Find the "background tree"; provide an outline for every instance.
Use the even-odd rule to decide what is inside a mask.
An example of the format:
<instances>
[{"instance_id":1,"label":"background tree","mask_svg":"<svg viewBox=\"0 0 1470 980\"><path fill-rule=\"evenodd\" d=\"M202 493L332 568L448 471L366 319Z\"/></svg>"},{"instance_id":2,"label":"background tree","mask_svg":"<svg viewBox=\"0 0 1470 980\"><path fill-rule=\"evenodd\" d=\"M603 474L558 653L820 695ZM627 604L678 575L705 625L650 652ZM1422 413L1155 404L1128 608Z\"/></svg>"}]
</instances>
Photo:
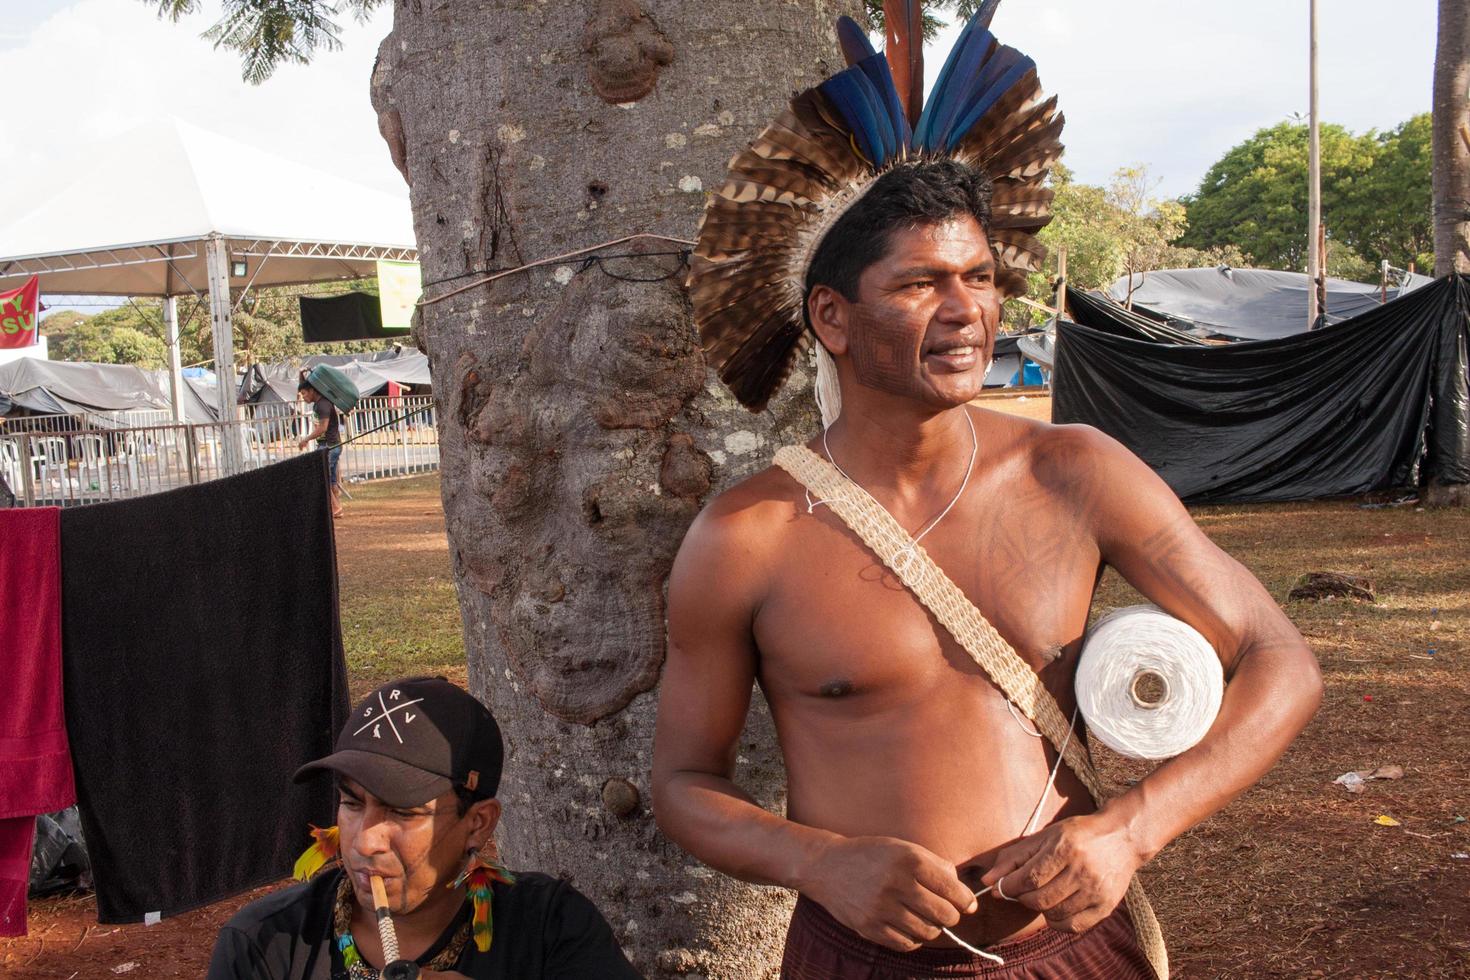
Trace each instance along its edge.
<instances>
[{"instance_id":1,"label":"background tree","mask_svg":"<svg viewBox=\"0 0 1470 980\"><path fill-rule=\"evenodd\" d=\"M1351 188L1333 211L1334 239L1345 243L1373 267L1385 259L1400 269L1412 262L1418 271L1428 274L1433 268L1431 116L1428 112L1419 114L1387 132L1375 135L1376 145L1370 167L1354 175ZM1336 249L1329 247L1329 265ZM1340 274L1329 268L1329 274Z\"/></svg>"},{"instance_id":2,"label":"background tree","mask_svg":"<svg viewBox=\"0 0 1470 980\"><path fill-rule=\"evenodd\" d=\"M808 438L817 426L805 369L764 415L750 415L707 373L682 284L686 244L645 240L610 248L597 260L534 268L476 287L471 273L508 268L642 232L691 241L709 188L722 179L729 156L782 108L791 93L840 69L832 25L838 14L862 15L857 0L592 0L576 4L483 0L473 3L399 2L371 82L381 131L408 184L428 298L415 337L431 357L440 422L444 506L465 631L471 689L493 707L508 740L503 841L512 864L568 875L597 901L635 961L651 976L698 974L738 980L767 976L775 967L790 905L786 892L747 886L705 869L658 833L646 800L656 688L664 653L664 584L687 524L714 493L764 466L776 445ZM226 21L211 36L242 53L248 78L277 58L309 58L312 42L288 26L295 9L311 6L314 44L330 46L330 5L309 0L226 0ZM784 780L767 713L761 705L739 750L737 778L765 807L782 810ZM161 10L176 15L194 9L193 0L162 0Z\"/></svg>"},{"instance_id":3,"label":"background tree","mask_svg":"<svg viewBox=\"0 0 1470 980\"><path fill-rule=\"evenodd\" d=\"M112 364L131 364L148 369L167 367L167 347L161 339L141 327L142 317L134 310L126 306L89 316L67 310L46 316L41 322L41 331L48 339L48 352L50 360L81 361Z\"/></svg>"},{"instance_id":4,"label":"background tree","mask_svg":"<svg viewBox=\"0 0 1470 980\"><path fill-rule=\"evenodd\" d=\"M1185 197L1187 230L1178 241L1183 245L1201 249L1233 244L1252 257L1260 267L1301 271L1305 269L1307 246L1307 185L1308 137L1306 125L1285 122L1256 132L1252 137L1231 149L1208 170L1196 194ZM1330 254L1345 247L1340 209L1351 201L1355 182L1372 168L1378 143L1372 134L1358 138L1339 125L1321 126L1322 194L1324 221L1328 229ZM1379 203L1386 208L1402 203L1398 198Z\"/></svg>"},{"instance_id":5,"label":"background tree","mask_svg":"<svg viewBox=\"0 0 1470 980\"><path fill-rule=\"evenodd\" d=\"M1118 169L1107 187L1079 183L1063 164L1052 169L1050 182L1055 194L1052 220L1039 234L1049 251L1044 269L1029 276L1031 297L1051 302L1060 250L1066 248L1068 283L1079 290L1107 289L1122 275L1159 269L1249 265L1248 258L1234 245L1195 249L1173 243L1185 226L1184 206L1178 201L1157 198L1151 193L1156 184L1142 164ZM1013 329L1030 327L1045 318L1041 312L1014 302L1006 307L1006 324Z\"/></svg>"},{"instance_id":6,"label":"background tree","mask_svg":"<svg viewBox=\"0 0 1470 980\"><path fill-rule=\"evenodd\" d=\"M1135 287L1134 276L1162 266L1158 264L1170 253L1170 242L1185 229L1185 208L1178 201L1158 199L1152 194L1158 182L1151 179L1142 164L1116 170L1106 195L1106 202L1110 207L1122 261L1121 274L1128 277L1128 301Z\"/></svg>"},{"instance_id":7,"label":"background tree","mask_svg":"<svg viewBox=\"0 0 1470 980\"><path fill-rule=\"evenodd\" d=\"M134 364L149 369L167 368L168 360L160 300L138 299L93 315L60 310L42 319L42 332L47 336L52 360ZM359 353L383 349L385 340L307 344L303 338L299 307L300 295L321 292L316 286L253 288L240 301L233 320L239 364L300 359L308 355ZM213 356L209 313L205 303L182 299L178 304L181 362L186 365L210 362ZM370 281L346 281L332 285L332 293L360 290L372 291L377 287Z\"/></svg>"},{"instance_id":8,"label":"background tree","mask_svg":"<svg viewBox=\"0 0 1470 980\"><path fill-rule=\"evenodd\" d=\"M1433 92L1433 122L1435 275L1444 275L1453 271L1470 272L1470 6L1462 0L1440 0Z\"/></svg>"}]
</instances>

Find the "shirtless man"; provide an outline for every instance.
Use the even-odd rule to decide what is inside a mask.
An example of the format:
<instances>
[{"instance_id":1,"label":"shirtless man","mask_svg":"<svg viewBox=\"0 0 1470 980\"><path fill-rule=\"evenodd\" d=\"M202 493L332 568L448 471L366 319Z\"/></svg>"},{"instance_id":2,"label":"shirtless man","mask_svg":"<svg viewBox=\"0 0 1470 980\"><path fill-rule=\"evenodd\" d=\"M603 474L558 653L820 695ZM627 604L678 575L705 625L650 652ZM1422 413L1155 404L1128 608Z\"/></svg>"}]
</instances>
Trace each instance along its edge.
<instances>
[{"instance_id":1,"label":"shirtless man","mask_svg":"<svg viewBox=\"0 0 1470 980\"><path fill-rule=\"evenodd\" d=\"M727 875L800 892L782 971L788 977L980 975L988 966L940 931L1007 958L1045 952L1046 968L1004 976L1148 976L1120 902L1136 870L1185 830L1217 811L1266 772L1316 711L1322 689L1317 664L1305 642L1258 580L1203 535L1165 483L1119 444L1090 427L1052 425L974 408L993 349L1001 302L988 234L990 182L976 170L948 162L901 165L880 178L822 241L807 277L809 324L837 364L842 415L807 447L837 465L913 535L932 524L922 546L1034 670L1069 717L1074 707L1073 677L1094 591L1105 565L1113 567L1154 604L1198 629L1218 651L1228 681L1218 719L1204 740L1099 808L1065 765L1033 835L1022 836L1056 757L967 654L853 532L782 469L770 467L712 501L687 532L669 584L669 640L654 755L653 802L661 829L693 854ZM788 771L787 815L764 811L732 781L733 762L755 682L770 704Z\"/></svg>"}]
</instances>

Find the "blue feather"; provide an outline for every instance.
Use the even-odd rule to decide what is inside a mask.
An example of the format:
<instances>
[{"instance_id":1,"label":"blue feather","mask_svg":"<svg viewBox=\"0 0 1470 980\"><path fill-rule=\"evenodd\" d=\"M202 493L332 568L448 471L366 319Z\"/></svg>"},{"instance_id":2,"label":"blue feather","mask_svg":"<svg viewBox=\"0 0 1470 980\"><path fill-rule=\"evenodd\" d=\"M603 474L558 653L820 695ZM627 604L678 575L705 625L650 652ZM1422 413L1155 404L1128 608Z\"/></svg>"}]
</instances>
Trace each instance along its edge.
<instances>
[{"instance_id":1,"label":"blue feather","mask_svg":"<svg viewBox=\"0 0 1470 980\"><path fill-rule=\"evenodd\" d=\"M1002 0L986 0L971 18L972 22L977 24L981 30L988 30L1001 1Z\"/></svg>"},{"instance_id":2,"label":"blue feather","mask_svg":"<svg viewBox=\"0 0 1470 980\"><path fill-rule=\"evenodd\" d=\"M896 135L885 101L861 67L854 67L845 70L821 83L819 90L848 125L858 144L859 149L875 168L884 165L897 151Z\"/></svg>"},{"instance_id":3,"label":"blue feather","mask_svg":"<svg viewBox=\"0 0 1470 980\"><path fill-rule=\"evenodd\" d=\"M837 38L846 63L850 67L877 53L863 30L852 18L844 16L838 19L836 27Z\"/></svg>"},{"instance_id":4,"label":"blue feather","mask_svg":"<svg viewBox=\"0 0 1470 980\"><path fill-rule=\"evenodd\" d=\"M978 16L966 26L948 57L925 106L916 130L916 142L921 148L933 150L941 145L940 136L967 97L988 50L995 41L990 31L978 26Z\"/></svg>"},{"instance_id":5,"label":"blue feather","mask_svg":"<svg viewBox=\"0 0 1470 980\"><path fill-rule=\"evenodd\" d=\"M888 115L895 141L891 156L908 147L912 134L892 76L892 71L885 55L877 53L859 63L858 67L863 70L879 96Z\"/></svg>"},{"instance_id":6,"label":"blue feather","mask_svg":"<svg viewBox=\"0 0 1470 980\"><path fill-rule=\"evenodd\" d=\"M986 0L964 27L943 66L914 130L913 144L918 148L931 151L940 149L946 145L944 138L952 121L961 113L963 106L976 100L975 76L995 38L988 30L1001 0Z\"/></svg>"},{"instance_id":7,"label":"blue feather","mask_svg":"<svg viewBox=\"0 0 1470 980\"><path fill-rule=\"evenodd\" d=\"M999 75L994 80L985 82L976 100L964 113L946 135L945 148L951 149L964 138L994 104L1029 72L1035 68L1034 60L1021 55L1013 64L998 66L994 75ZM987 70L987 75L993 74Z\"/></svg>"}]
</instances>

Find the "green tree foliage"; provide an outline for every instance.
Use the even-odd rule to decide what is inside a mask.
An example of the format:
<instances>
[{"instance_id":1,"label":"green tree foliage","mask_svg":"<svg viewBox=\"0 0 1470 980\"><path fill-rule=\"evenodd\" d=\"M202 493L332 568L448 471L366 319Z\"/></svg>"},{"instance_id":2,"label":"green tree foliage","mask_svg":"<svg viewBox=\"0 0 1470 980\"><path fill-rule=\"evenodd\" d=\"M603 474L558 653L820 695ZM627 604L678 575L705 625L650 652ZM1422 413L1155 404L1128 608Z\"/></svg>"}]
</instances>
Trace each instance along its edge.
<instances>
[{"instance_id":1,"label":"green tree foliage","mask_svg":"<svg viewBox=\"0 0 1470 980\"><path fill-rule=\"evenodd\" d=\"M142 319L134 309L126 306L89 316L66 311L43 318L41 326L42 332L48 339L49 359L114 364L133 364L150 370L167 366L167 348L162 339L142 327Z\"/></svg>"},{"instance_id":2,"label":"green tree foliage","mask_svg":"<svg viewBox=\"0 0 1470 980\"><path fill-rule=\"evenodd\" d=\"M945 17L958 21L968 20L980 5L980 0L927 0L923 4L923 32L926 40L932 40L943 26ZM872 30L877 32L885 30L885 20L882 0L864 0L864 7ZM938 66L926 70L926 74L937 72Z\"/></svg>"},{"instance_id":3,"label":"green tree foliage","mask_svg":"<svg viewBox=\"0 0 1470 980\"><path fill-rule=\"evenodd\" d=\"M223 0L222 18L203 34L216 45L238 53L242 59L242 76L246 81L257 84L266 80L281 63L308 64L319 48L330 51L340 49L340 28L336 20L346 10L362 21L384 0ZM201 9L201 0L143 0L159 10L159 16L176 21Z\"/></svg>"},{"instance_id":4,"label":"green tree foliage","mask_svg":"<svg viewBox=\"0 0 1470 980\"><path fill-rule=\"evenodd\" d=\"M223 16L202 35L217 48L222 47L241 55L243 79L256 85L268 79L281 63L308 64L317 51L340 49L339 17L346 12L362 21L385 0L222 0ZM979 6L979 0L924 0L924 38L933 38L943 25L945 16L959 20L969 18ZM200 0L142 0L165 17L175 22L202 9ZM863 0L873 31L884 29L882 0Z\"/></svg>"},{"instance_id":5,"label":"green tree foliage","mask_svg":"<svg viewBox=\"0 0 1470 980\"><path fill-rule=\"evenodd\" d=\"M1372 265L1385 259L1398 268L1413 262L1426 273L1434 268L1434 246L1432 215L1432 114L1423 112L1385 133L1376 136L1377 145L1372 167L1355 179L1353 192L1333 219L1342 228L1343 239ZM1329 266L1334 259L1329 247Z\"/></svg>"},{"instance_id":6,"label":"green tree foliage","mask_svg":"<svg viewBox=\"0 0 1470 980\"><path fill-rule=\"evenodd\" d=\"M1376 278L1374 268L1383 258L1399 268L1412 261L1422 263L1432 235L1430 201L1429 115L1424 113L1389 132L1354 135L1342 127L1329 124L1321 128L1322 210L1328 241L1328 267L1331 274ZM1184 198L1188 228L1178 242L1199 249L1235 244L1262 267L1303 271L1307 252L1308 128L1300 123L1282 123L1258 132L1230 150L1210 168L1196 193Z\"/></svg>"},{"instance_id":7,"label":"green tree foliage","mask_svg":"<svg viewBox=\"0 0 1470 980\"><path fill-rule=\"evenodd\" d=\"M1052 220L1038 236L1049 247L1045 269L1030 276L1030 297L1050 302L1053 296L1060 249L1066 248L1068 284L1081 289L1105 289L1121 276L1164 268L1208 267L1222 264L1246 266L1246 258L1237 247L1198 249L1172 244L1184 229L1184 208L1179 202L1153 196L1156 183L1141 164L1117 170L1107 188L1077 182L1068 168L1058 163L1051 172L1050 183L1055 192ZM1008 305L1007 322L1014 327L1025 327L1041 318L1039 312L1015 303Z\"/></svg>"},{"instance_id":8,"label":"green tree foliage","mask_svg":"<svg viewBox=\"0 0 1470 980\"><path fill-rule=\"evenodd\" d=\"M41 328L48 339L51 360L133 364L150 369L167 368L168 361L161 300L133 300L119 307L90 316L63 310L43 318ZM365 352L382 349L384 341L307 344L303 341L298 296L318 291L312 287L274 287L248 291L238 304L232 318L238 363L245 364L297 359L314 354L341 354ZM182 299L177 304L180 329L180 355L183 365L202 364L212 361L213 352L207 303ZM333 284L333 293L372 287L368 280Z\"/></svg>"}]
</instances>

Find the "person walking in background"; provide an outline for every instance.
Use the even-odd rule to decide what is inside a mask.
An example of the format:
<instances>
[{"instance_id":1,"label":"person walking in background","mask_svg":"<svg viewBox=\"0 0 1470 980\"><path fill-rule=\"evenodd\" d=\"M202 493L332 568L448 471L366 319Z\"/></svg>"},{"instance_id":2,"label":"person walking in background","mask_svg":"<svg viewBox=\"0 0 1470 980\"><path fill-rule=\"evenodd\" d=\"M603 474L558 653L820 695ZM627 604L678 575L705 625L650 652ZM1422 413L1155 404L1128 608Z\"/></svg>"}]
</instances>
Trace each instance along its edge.
<instances>
[{"instance_id":1,"label":"person walking in background","mask_svg":"<svg viewBox=\"0 0 1470 980\"><path fill-rule=\"evenodd\" d=\"M312 406L315 425L305 438L298 441L298 448L304 450L312 440L316 440L320 449L324 449L328 455L330 491L334 518L340 518L343 513L340 501L339 478L339 463L342 451L340 416L336 406L319 392L303 375L298 384L298 395Z\"/></svg>"}]
</instances>

